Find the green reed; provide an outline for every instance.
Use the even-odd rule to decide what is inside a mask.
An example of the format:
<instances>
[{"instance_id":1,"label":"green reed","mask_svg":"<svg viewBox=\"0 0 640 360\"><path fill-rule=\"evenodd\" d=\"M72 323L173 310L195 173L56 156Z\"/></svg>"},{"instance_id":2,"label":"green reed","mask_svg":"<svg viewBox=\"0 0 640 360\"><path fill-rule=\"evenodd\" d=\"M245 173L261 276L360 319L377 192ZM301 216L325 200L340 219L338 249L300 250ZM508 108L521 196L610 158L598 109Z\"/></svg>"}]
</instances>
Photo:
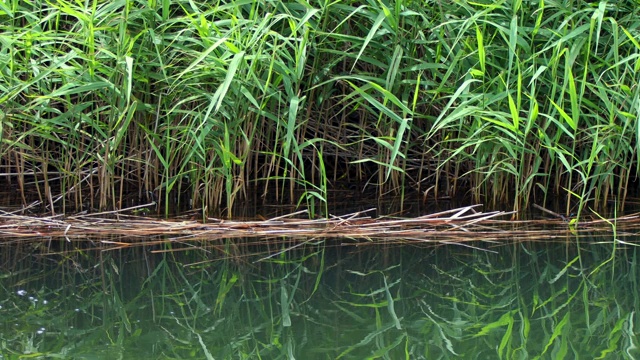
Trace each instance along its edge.
<instances>
[{"instance_id":1,"label":"green reed","mask_svg":"<svg viewBox=\"0 0 640 360\"><path fill-rule=\"evenodd\" d=\"M0 74L0 156L5 174L23 192L35 185L41 201L52 211L67 208L124 208L123 195L137 190L140 200L158 199L167 214L172 206L186 197L205 212L223 210L231 217L234 204L256 188L263 196L326 210L326 191L346 181L362 189L375 187L380 195L397 194L409 197L466 194L475 201L510 202L515 210L560 196L570 212L589 204L598 209L614 197L622 207L637 171L640 61L638 8L632 0L613 3L510 1L497 3L459 2L289 2L216 1L199 4L182 0L147 1L88 1L22 2L13 0L0 7Z\"/></svg>"}]
</instances>

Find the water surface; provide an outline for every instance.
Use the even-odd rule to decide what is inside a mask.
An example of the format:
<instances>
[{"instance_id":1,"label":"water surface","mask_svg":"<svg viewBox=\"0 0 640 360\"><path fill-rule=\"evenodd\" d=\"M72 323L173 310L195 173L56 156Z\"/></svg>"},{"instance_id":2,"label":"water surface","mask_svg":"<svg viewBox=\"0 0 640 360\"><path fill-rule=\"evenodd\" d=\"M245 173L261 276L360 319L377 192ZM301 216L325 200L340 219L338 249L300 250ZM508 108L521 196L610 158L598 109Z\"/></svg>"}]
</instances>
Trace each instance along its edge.
<instances>
[{"instance_id":1,"label":"water surface","mask_svg":"<svg viewBox=\"0 0 640 360\"><path fill-rule=\"evenodd\" d=\"M347 240L320 240L280 253L294 244L284 239L238 240L140 246L112 251L100 250L97 242L68 243L64 240L48 239L3 245L0 266L0 358L131 359L572 359L576 358L627 359L640 358L638 334L638 249L633 246L614 245L608 237L575 239L569 235L566 242L490 244L423 246L387 246L363 241L357 246Z\"/></svg>"}]
</instances>

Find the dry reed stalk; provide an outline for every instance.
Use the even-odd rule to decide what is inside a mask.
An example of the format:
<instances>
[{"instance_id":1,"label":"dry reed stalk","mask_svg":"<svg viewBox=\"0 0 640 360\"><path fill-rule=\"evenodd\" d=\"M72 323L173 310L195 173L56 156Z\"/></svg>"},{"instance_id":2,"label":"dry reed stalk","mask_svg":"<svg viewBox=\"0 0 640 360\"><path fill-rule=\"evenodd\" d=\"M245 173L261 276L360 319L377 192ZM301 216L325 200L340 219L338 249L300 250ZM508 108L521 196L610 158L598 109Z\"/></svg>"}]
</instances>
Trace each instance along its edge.
<instances>
[{"instance_id":1,"label":"dry reed stalk","mask_svg":"<svg viewBox=\"0 0 640 360\"><path fill-rule=\"evenodd\" d=\"M226 239L256 239L255 244L277 243L281 239L298 244L333 238L347 240L360 245L381 243L388 244L456 244L483 242L503 244L507 241L546 241L571 238L588 232L609 231L612 220L586 220L580 222L580 228L574 228L560 219L554 220L507 221L494 219L512 213L497 211L487 213L475 211L476 206L469 206L410 219L374 218L363 215L373 209L325 219L310 220L294 218L306 212L298 212L265 220L250 221L225 220L209 218L207 223L193 220L183 221L173 221L109 212L91 215L34 217L5 212L0 212L0 233L6 237L18 239L41 239L63 238L69 241L81 241L103 237L100 243L118 248L126 246L149 245L176 242L208 241ZM619 237L635 235L640 226L639 213L615 219Z\"/></svg>"}]
</instances>

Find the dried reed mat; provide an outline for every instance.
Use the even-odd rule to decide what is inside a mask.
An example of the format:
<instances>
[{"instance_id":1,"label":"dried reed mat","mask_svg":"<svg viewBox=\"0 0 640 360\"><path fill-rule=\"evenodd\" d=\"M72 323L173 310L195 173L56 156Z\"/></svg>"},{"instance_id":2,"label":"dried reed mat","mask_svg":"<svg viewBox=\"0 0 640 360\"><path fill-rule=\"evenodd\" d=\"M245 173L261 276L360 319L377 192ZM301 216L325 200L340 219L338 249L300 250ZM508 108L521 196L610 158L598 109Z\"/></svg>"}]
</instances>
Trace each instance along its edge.
<instances>
[{"instance_id":1,"label":"dried reed mat","mask_svg":"<svg viewBox=\"0 0 640 360\"><path fill-rule=\"evenodd\" d=\"M575 227L560 219L519 221L499 220L495 218L513 214L513 212L496 211L484 213L475 210L479 204L412 218L401 219L387 217L373 218L364 215L376 209L371 209L341 216L332 216L327 219L306 219L294 218L307 213L302 211L261 221L238 221L209 218L204 221L175 221L129 215L118 212L76 215L67 217L60 216L38 217L25 216L0 210L0 234L14 239L27 238L65 238L69 241L101 237L104 243L111 243L126 246L172 241L209 240L236 238L264 238L285 237L292 240L301 239L343 238L356 240L365 245L368 241L384 239L386 243L392 242L461 243L477 241L518 240L548 240L574 236L577 232L611 230L612 219L582 221ZM617 218L618 236L626 236L621 230L631 230L640 226L638 214ZM118 240L112 242L108 236Z\"/></svg>"}]
</instances>

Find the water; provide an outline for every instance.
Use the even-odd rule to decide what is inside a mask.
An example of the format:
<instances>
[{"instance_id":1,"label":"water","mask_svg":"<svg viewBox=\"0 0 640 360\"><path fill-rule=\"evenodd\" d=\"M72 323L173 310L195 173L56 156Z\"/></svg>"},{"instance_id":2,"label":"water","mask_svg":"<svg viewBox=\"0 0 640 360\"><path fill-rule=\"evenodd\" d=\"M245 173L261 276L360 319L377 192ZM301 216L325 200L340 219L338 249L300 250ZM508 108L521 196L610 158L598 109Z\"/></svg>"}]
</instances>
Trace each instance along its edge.
<instances>
[{"instance_id":1,"label":"water","mask_svg":"<svg viewBox=\"0 0 640 360\"><path fill-rule=\"evenodd\" d=\"M0 257L0 358L71 359L503 359L625 359L640 359L638 317L638 248L613 243L606 236L554 243L475 244L478 249L455 245L423 247L362 243L358 246L344 246L345 240L320 241L268 258L290 245L285 239L255 240L214 241L137 247L108 251L57 240L3 245Z\"/></svg>"}]
</instances>

